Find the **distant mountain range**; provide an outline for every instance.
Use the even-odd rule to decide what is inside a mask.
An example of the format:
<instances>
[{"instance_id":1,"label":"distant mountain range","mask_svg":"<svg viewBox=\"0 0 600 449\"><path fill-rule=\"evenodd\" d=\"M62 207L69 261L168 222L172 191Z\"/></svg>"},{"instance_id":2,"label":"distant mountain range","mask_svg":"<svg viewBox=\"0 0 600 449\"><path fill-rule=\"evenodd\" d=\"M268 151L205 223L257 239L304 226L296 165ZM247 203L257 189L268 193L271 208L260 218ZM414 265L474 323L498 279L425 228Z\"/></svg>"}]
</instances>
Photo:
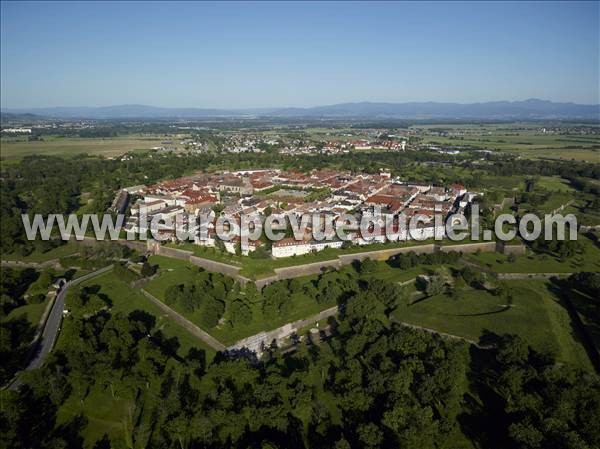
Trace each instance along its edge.
<instances>
[{"instance_id":1,"label":"distant mountain range","mask_svg":"<svg viewBox=\"0 0 600 449\"><path fill-rule=\"evenodd\" d=\"M293 118L389 118L416 119L585 119L600 120L600 105L587 105L571 103L560 103L536 99L529 99L524 101L500 101L464 104L456 103L422 102L394 103L365 102L349 103L303 108L259 108L237 109L191 108L167 108L142 105L120 105L101 107L61 107L14 109L2 109L3 119L7 119L9 114L33 114L44 117L62 119L166 119L170 118L188 119L217 117L245 117L249 116Z\"/></svg>"}]
</instances>

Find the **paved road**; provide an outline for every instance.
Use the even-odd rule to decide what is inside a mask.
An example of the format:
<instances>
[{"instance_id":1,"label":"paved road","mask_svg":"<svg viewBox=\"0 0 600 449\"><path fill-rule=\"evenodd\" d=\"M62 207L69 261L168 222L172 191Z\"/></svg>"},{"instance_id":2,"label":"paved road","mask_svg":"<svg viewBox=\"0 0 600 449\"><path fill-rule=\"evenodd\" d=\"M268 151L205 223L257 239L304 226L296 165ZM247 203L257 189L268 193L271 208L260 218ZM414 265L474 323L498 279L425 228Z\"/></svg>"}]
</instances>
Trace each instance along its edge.
<instances>
[{"instance_id":1,"label":"paved road","mask_svg":"<svg viewBox=\"0 0 600 449\"><path fill-rule=\"evenodd\" d=\"M45 359L52 349L55 343L59 333L62 316L65 305L66 294L69 287L73 286L106 272L112 269L112 265L101 269L83 276L65 284L61 289L57 295L42 332L41 338L36 344L36 348L35 353L26 370L30 370L40 368L43 364ZM21 384L17 377L9 386L10 390L15 390L19 388Z\"/></svg>"}]
</instances>

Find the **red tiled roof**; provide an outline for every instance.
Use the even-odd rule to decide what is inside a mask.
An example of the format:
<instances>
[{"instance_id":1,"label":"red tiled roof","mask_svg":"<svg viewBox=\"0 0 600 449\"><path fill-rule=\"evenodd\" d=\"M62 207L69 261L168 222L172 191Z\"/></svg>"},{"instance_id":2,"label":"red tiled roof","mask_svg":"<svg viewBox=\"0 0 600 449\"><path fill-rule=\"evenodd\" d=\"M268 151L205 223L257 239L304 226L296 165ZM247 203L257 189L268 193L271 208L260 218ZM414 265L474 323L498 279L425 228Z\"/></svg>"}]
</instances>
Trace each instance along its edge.
<instances>
[{"instance_id":1,"label":"red tiled roof","mask_svg":"<svg viewBox=\"0 0 600 449\"><path fill-rule=\"evenodd\" d=\"M262 189L274 186L275 185L271 182L266 181L262 180L257 180L251 179L251 185L256 189Z\"/></svg>"},{"instance_id":2,"label":"red tiled roof","mask_svg":"<svg viewBox=\"0 0 600 449\"><path fill-rule=\"evenodd\" d=\"M292 246L297 246L306 244L309 243L303 240L297 240L292 237L287 237L275 242L273 242L273 246L277 247Z\"/></svg>"}]
</instances>

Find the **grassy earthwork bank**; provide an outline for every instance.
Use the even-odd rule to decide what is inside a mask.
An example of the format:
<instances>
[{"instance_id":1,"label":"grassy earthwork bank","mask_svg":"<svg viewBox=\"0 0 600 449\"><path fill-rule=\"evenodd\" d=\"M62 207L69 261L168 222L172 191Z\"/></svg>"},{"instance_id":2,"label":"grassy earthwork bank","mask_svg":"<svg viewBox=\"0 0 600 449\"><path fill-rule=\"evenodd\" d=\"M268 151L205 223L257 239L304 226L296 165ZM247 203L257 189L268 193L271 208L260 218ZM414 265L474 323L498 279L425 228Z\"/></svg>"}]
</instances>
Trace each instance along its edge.
<instances>
[{"instance_id":1,"label":"grassy earthwork bank","mask_svg":"<svg viewBox=\"0 0 600 449\"><path fill-rule=\"evenodd\" d=\"M2 254L2 260L36 263L42 263L47 261L56 259L77 253L79 249L79 245L75 242L70 241L60 246L51 249L45 252L41 252L36 250L29 254L25 255L14 253Z\"/></svg>"},{"instance_id":2,"label":"grassy earthwork bank","mask_svg":"<svg viewBox=\"0 0 600 449\"><path fill-rule=\"evenodd\" d=\"M229 325L229 309L226 304L225 316L216 327L209 329L204 329L224 344L229 345L239 340L257 333L274 329L287 323L309 317L336 304L318 304L314 298L310 298L304 295L299 295L288 298L291 304L289 312L274 316L265 316L262 309L262 300L249 301L252 318L250 323L233 326ZM149 263L159 265L159 273L143 288L162 301L164 301L166 291L170 286L194 282L194 274L198 268L183 261L161 256L152 256ZM198 309L191 313L187 312L178 304L172 304L172 308L198 326L203 328L201 318L202 310ZM304 283L314 280L317 276L307 276L299 279L299 282ZM245 292L242 290L239 294L243 296Z\"/></svg>"},{"instance_id":3,"label":"grassy earthwork bank","mask_svg":"<svg viewBox=\"0 0 600 449\"><path fill-rule=\"evenodd\" d=\"M527 250L527 254L518 256L513 261L509 261L509 257L495 252L466 255L466 259L479 265L486 269L499 273L569 273L583 271L600 271L600 248L592 238L586 235L578 234L578 241L581 246L581 251L573 256L567 258L563 260L555 255L548 253L540 253Z\"/></svg>"},{"instance_id":4,"label":"grassy earthwork bank","mask_svg":"<svg viewBox=\"0 0 600 449\"><path fill-rule=\"evenodd\" d=\"M508 333L517 334L523 338L537 350L554 354L559 361L566 362L591 370L592 366L587 355L580 336L564 304L553 292L551 284L546 281L519 280L502 282L508 292L508 296L496 296L485 290L465 288L452 297L442 294L415 301L411 304L398 307L393 313L394 318L403 322L470 339L486 344L486 335Z\"/></svg>"}]
</instances>

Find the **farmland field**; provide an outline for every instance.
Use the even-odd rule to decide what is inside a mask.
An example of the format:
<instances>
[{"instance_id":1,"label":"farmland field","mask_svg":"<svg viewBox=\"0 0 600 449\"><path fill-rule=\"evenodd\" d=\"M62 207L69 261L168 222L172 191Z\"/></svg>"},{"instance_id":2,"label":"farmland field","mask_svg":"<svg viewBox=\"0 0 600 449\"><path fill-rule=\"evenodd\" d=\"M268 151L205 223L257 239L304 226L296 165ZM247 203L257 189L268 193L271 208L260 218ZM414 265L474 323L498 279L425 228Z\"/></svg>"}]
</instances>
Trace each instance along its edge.
<instances>
[{"instance_id":1,"label":"farmland field","mask_svg":"<svg viewBox=\"0 0 600 449\"><path fill-rule=\"evenodd\" d=\"M422 143L459 146L475 149L482 149L509 152L529 158L544 158L598 162L600 158L600 136L558 133L544 133L539 126L522 124L504 125L421 125L412 127L422 132ZM436 135L439 131L442 135Z\"/></svg>"},{"instance_id":2,"label":"farmland field","mask_svg":"<svg viewBox=\"0 0 600 449\"><path fill-rule=\"evenodd\" d=\"M115 157L130 151L141 150L148 150L154 147L159 146L164 138L157 136L150 136L146 137L138 136L122 136L124 137L106 138L71 138L49 137L42 141L16 141L5 139L0 140L0 153L1 157L7 160L19 159L25 156L36 154L49 155L71 156L82 153L86 153L90 155L98 155L106 157Z\"/></svg>"}]
</instances>

